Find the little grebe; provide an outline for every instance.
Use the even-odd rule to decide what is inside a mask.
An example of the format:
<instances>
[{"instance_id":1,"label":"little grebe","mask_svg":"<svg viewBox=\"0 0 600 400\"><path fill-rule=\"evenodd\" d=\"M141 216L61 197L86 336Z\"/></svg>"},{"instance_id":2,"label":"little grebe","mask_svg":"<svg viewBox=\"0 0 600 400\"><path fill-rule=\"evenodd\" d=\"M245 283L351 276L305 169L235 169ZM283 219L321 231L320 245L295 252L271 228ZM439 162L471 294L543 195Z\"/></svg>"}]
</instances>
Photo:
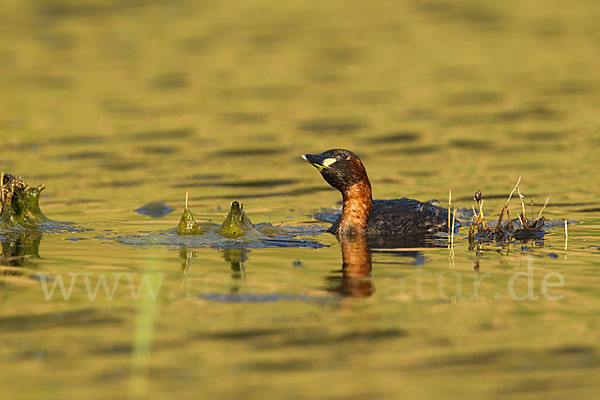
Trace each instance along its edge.
<instances>
[{"instance_id":1,"label":"little grebe","mask_svg":"<svg viewBox=\"0 0 600 400\"><path fill-rule=\"evenodd\" d=\"M358 234L396 236L401 236L432 233L448 229L448 211L432 204L406 198L390 200L372 200L371 187L365 168L358 156L350 151L341 149L332 149L319 154L303 154L303 158L317 168L327 182L342 193L343 201L342 215L327 231L335 234L339 237Z\"/></svg>"}]
</instances>

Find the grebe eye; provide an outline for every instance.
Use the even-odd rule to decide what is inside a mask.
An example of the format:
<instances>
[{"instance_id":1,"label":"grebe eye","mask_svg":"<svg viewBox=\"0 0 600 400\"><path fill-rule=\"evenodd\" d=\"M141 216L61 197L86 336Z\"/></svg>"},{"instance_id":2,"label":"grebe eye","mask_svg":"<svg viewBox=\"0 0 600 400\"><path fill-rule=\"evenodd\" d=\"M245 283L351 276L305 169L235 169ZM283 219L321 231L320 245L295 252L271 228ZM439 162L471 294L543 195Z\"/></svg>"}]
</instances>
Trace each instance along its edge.
<instances>
[{"instance_id":1,"label":"grebe eye","mask_svg":"<svg viewBox=\"0 0 600 400\"><path fill-rule=\"evenodd\" d=\"M335 158L326 158L323 162L322 164L327 167L337 162L337 159Z\"/></svg>"}]
</instances>

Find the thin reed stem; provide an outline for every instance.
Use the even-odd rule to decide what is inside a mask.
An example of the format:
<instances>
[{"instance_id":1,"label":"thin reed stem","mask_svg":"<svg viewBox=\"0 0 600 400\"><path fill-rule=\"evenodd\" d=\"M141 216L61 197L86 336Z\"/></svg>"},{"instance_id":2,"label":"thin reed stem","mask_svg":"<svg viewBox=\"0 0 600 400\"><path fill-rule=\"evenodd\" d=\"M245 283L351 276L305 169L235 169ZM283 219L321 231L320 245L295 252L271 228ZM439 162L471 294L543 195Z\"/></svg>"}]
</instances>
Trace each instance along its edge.
<instances>
[{"instance_id":1,"label":"thin reed stem","mask_svg":"<svg viewBox=\"0 0 600 400\"><path fill-rule=\"evenodd\" d=\"M448 210L448 233L450 233L450 228L451 230L450 223L450 216L451 208L452 192L450 187L449 192Z\"/></svg>"},{"instance_id":2,"label":"thin reed stem","mask_svg":"<svg viewBox=\"0 0 600 400\"><path fill-rule=\"evenodd\" d=\"M452 227L451 234L451 247L453 247L454 243L454 227L456 216L456 209L453 209Z\"/></svg>"},{"instance_id":3,"label":"thin reed stem","mask_svg":"<svg viewBox=\"0 0 600 400\"><path fill-rule=\"evenodd\" d=\"M542 215L543 212L548 204L549 200L549 198L546 198L545 202L540 211L537 217L537 219L540 219Z\"/></svg>"}]
</instances>

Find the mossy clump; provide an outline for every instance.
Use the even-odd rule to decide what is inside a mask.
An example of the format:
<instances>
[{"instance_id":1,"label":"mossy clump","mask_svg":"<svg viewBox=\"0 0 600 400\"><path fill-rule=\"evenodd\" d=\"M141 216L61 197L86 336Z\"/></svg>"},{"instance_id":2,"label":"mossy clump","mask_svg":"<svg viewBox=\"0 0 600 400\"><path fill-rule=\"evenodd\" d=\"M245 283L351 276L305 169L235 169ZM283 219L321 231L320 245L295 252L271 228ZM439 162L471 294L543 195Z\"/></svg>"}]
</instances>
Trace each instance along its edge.
<instances>
[{"instance_id":1,"label":"mossy clump","mask_svg":"<svg viewBox=\"0 0 600 400\"><path fill-rule=\"evenodd\" d=\"M194 235L203 234L204 231L198 224L195 220L192 213L189 209L188 204L188 194L186 194L185 208L178 225L175 231L180 235Z\"/></svg>"},{"instance_id":2,"label":"mossy clump","mask_svg":"<svg viewBox=\"0 0 600 400\"><path fill-rule=\"evenodd\" d=\"M41 211L39 203L40 194L45 188L44 184L37 187L31 187L23 180L10 174L1 173L0 178L0 196L1 208L0 227L5 228L35 228L41 223L48 220Z\"/></svg>"},{"instance_id":3,"label":"mossy clump","mask_svg":"<svg viewBox=\"0 0 600 400\"><path fill-rule=\"evenodd\" d=\"M242 205L236 201L231 204L231 209L222 225L218 230L219 233L228 238L232 238L234 239L249 234L255 234L262 235L254 226L245 212Z\"/></svg>"}]
</instances>

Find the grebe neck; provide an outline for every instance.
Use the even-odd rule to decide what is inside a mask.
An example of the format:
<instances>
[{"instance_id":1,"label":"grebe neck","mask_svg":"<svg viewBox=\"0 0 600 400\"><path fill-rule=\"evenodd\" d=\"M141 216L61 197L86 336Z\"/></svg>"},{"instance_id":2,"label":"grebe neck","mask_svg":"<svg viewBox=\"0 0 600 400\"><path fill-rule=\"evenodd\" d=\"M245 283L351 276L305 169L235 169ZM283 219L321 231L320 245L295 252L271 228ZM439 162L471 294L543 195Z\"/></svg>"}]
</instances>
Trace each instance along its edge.
<instances>
[{"instance_id":1,"label":"grebe neck","mask_svg":"<svg viewBox=\"0 0 600 400\"><path fill-rule=\"evenodd\" d=\"M372 205L372 199L371 186L367 177L364 179L352 185L342 192L343 198L343 205L342 216L338 226L337 235L344 235L363 234L366 230L369 217Z\"/></svg>"}]
</instances>

